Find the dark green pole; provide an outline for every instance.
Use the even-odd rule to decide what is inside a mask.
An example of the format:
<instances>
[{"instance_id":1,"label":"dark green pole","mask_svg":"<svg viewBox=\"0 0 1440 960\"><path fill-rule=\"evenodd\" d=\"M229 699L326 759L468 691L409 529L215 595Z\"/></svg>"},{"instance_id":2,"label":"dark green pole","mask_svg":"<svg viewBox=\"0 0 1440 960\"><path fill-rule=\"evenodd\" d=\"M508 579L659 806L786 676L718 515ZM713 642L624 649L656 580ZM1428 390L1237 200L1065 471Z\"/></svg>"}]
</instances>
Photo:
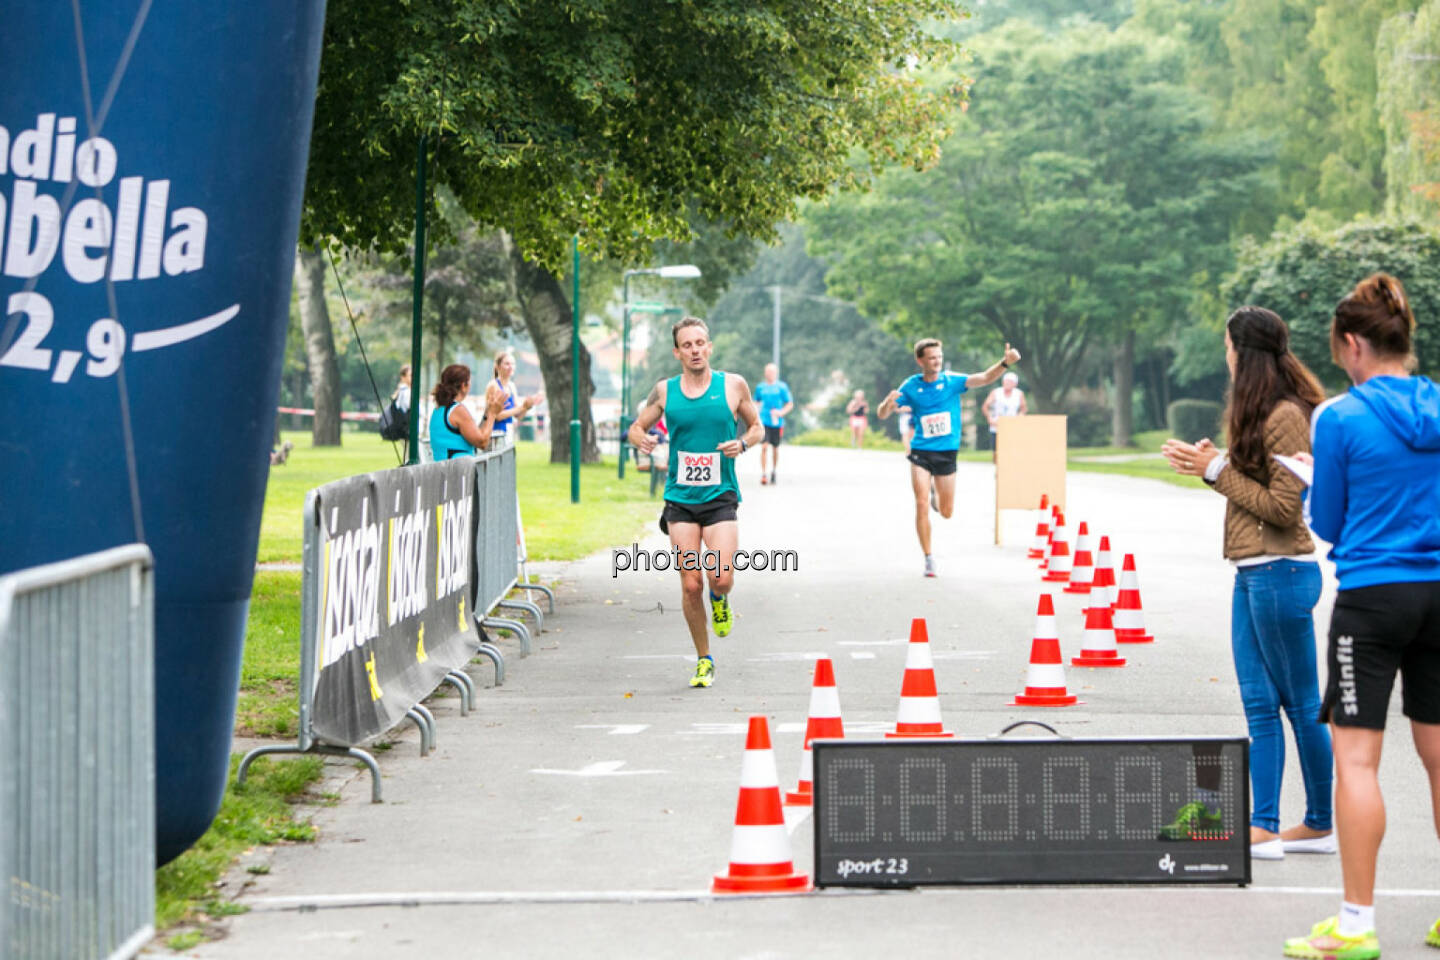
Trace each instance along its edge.
<instances>
[{"instance_id":1,"label":"dark green pole","mask_svg":"<svg viewBox=\"0 0 1440 960\"><path fill-rule=\"evenodd\" d=\"M409 416L408 465L419 464L419 421L420 399L423 395L421 388L421 327L425 270L426 231L425 186L426 162L426 138L423 134L418 142L416 168L416 193L412 326L412 384Z\"/></svg>"},{"instance_id":2,"label":"dark green pole","mask_svg":"<svg viewBox=\"0 0 1440 960\"><path fill-rule=\"evenodd\" d=\"M625 475L628 416L630 405L629 380L629 354L628 343L630 332L630 308L628 298L628 287L631 273L627 270L623 278L623 289L622 310L623 316L621 390L621 407L619 419L619 436L617 477L623 481Z\"/></svg>"},{"instance_id":3,"label":"dark green pole","mask_svg":"<svg viewBox=\"0 0 1440 960\"><path fill-rule=\"evenodd\" d=\"M580 503L581 418L579 414L580 398L580 325L581 311L580 288L580 257L578 249L578 234L572 238L572 397L569 426L570 435L571 503Z\"/></svg>"}]
</instances>

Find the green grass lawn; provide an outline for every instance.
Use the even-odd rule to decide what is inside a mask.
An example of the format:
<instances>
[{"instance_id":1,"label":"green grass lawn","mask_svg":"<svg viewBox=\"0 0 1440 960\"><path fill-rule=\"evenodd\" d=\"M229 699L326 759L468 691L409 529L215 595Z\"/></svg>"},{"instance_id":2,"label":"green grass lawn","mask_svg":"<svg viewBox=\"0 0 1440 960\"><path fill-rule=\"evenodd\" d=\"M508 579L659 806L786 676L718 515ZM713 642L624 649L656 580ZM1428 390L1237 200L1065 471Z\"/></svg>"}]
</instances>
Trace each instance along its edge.
<instances>
[{"instance_id":1,"label":"green grass lawn","mask_svg":"<svg viewBox=\"0 0 1440 960\"><path fill-rule=\"evenodd\" d=\"M262 759L253 764L244 788L237 787L234 780L240 757L236 754L231 757L230 779L219 812L210 829L184 854L157 870L155 881L156 906L155 929L172 933L166 943L177 951L187 949L206 938L205 925L211 919L244 911L216 893L215 882L241 853L254 845L312 841L315 835L314 826L296 820L294 804L301 802L326 802L330 799L309 793L310 785L320 777L323 759L315 755L284 760Z\"/></svg>"},{"instance_id":2,"label":"green grass lawn","mask_svg":"<svg viewBox=\"0 0 1440 960\"><path fill-rule=\"evenodd\" d=\"M570 465L549 463L549 444L531 444L518 446L518 476L519 496L529 557L535 560L573 560L607 547L627 545L647 529L658 532L656 525L662 505L660 490L652 501L649 495L649 474L635 470L633 460L627 464L625 480L619 480L613 456L599 464L582 465L580 504L570 503Z\"/></svg>"},{"instance_id":3,"label":"green grass lawn","mask_svg":"<svg viewBox=\"0 0 1440 960\"><path fill-rule=\"evenodd\" d=\"M1115 456L1134 455L1159 452L1163 443L1169 436L1169 431L1162 429L1137 433L1132 436L1133 444L1129 447L1100 446L1096 447L1071 447L1068 452L1069 456Z\"/></svg>"},{"instance_id":4,"label":"green grass lawn","mask_svg":"<svg viewBox=\"0 0 1440 960\"><path fill-rule=\"evenodd\" d=\"M661 501L649 499L648 476L628 468L625 481L618 480L614 458L581 467L581 503L571 504L569 464L550 464L548 443L522 443L517 446L519 495L531 560L571 560L603 548L631 542L645 525L658 517ZM336 479L396 467L392 445L371 434L346 433L342 447L313 448L308 433L288 432L283 436L295 445L285 465L272 467L262 519L258 561L300 562L302 551L302 514L305 495L310 489Z\"/></svg>"},{"instance_id":5,"label":"green grass lawn","mask_svg":"<svg viewBox=\"0 0 1440 960\"><path fill-rule=\"evenodd\" d=\"M259 571L255 578L247 626L235 730L237 735L285 738L297 735L298 709L297 700L301 573L286 571Z\"/></svg>"},{"instance_id":6,"label":"green grass lawn","mask_svg":"<svg viewBox=\"0 0 1440 960\"><path fill-rule=\"evenodd\" d=\"M851 448L851 435L848 427L830 429L812 429L798 435L792 440L785 441L800 446L815 446L835 448ZM875 430L867 430L864 439L864 449L869 450L894 451L902 451L903 447L901 443Z\"/></svg>"}]
</instances>

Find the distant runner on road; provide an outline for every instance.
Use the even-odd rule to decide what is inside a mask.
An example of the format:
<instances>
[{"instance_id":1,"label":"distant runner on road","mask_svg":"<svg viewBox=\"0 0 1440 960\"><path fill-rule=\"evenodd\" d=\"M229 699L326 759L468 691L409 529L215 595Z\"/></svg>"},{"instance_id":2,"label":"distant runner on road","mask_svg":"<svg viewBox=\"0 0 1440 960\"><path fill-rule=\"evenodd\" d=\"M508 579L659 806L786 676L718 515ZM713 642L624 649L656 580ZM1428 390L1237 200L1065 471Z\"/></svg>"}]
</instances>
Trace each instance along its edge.
<instances>
[{"instance_id":1,"label":"distant runner on road","mask_svg":"<svg viewBox=\"0 0 1440 960\"><path fill-rule=\"evenodd\" d=\"M931 550L931 526L927 506L949 519L953 511L957 454L961 439L960 396L969 389L986 386L1001 376L1010 365L1019 361L1021 355L1007 343L1003 359L981 373L968 375L945 372L941 340L926 337L914 346L916 362L922 372L908 378L899 388L890 392L877 408L877 417L886 418L901 405L909 407L915 432L907 458L911 463L911 476L916 508L916 531L924 556L926 578L937 576Z\"/></svg>"},{"instance_id":2,"label":"distant runner on road","mask_svg":"<svg viewBox=\"0 0 1440 960\"><path fill-rule=\"evenodd\" d=\"M764 443L761 449L761 485L767 484L766 466L768 453L772 459L769 467L768 482L773 485L776 481L776 470L778 466L778 452L783 436L784 418L794 407L793 398L787 383L778 379L778 366L770 362L763 370L764 380L755 388L754 395L760 406L760 417L764 430Z\"/></svg>"},{"instance_id":3,"label":"distant runner on road","mask_svg":"<svg viewBox=\"0 0 1440 960\"><path fill-rule=\"evenodd\" d=\"M669 432L669 456L664 509L659 523L678 552L682 585L682 608L698 658L690 687L710 687L715 675L702 594L708 576L711 617L717 637L728 636L734 620L728 597L735 577L731 566L738 543L737 509L740 498L733 460L763 438L764 430L745 378L710 368L711 345L706 323L697 317L685 317L672 327L673 354L682 366L681 374L656 384L627 434L628 441L642 453L649 454L658 442L648 431L664 416ZM702 572L699 559L702 546L718 555L718 562ZM735 437L737 418L746 426L743 435Z\"/></svg>"}]
</instances>

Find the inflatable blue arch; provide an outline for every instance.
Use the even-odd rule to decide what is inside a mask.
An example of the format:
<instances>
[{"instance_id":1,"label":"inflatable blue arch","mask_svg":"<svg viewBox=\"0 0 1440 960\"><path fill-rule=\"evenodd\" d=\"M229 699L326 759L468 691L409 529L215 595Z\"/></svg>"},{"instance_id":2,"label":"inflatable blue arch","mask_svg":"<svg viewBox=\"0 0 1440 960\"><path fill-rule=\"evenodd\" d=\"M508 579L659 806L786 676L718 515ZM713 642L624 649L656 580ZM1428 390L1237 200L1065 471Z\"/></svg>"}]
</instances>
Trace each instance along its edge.
<instances>
[{"instance_id":1,"label":"inflatable blue arch","mask_svg":"<svg viewBox=\"0 0 1440 960\"><path fill-rule=\"evenodd\" d=\"M225 786L242 650L290 303L290 289L323 28L324 0L259 0L195 3L184 0L18 0L7 5L0 54L0 342L0 573L138 540L149 544L156 561L155 681L158 861L168 862L192 844L214 819Z\"/></svg>"}]
</instances>

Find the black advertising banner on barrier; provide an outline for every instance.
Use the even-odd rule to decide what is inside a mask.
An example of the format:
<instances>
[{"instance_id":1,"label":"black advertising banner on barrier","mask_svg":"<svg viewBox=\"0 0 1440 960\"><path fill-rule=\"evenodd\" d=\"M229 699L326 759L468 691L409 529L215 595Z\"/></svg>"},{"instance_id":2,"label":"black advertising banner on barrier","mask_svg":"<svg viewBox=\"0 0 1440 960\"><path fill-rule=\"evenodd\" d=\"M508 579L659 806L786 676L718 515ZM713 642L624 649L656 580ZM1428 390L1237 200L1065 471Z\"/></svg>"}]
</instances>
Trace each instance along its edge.
<instances>
[{"instance_id":1,"label":"black advertising banner on barrier","mask_svg":"<svg viewBox=\"0 0 1440 960\"><path fill-rule=\"evenodd\" d=\"M474 538L474 463L469 457L363 475L325 485L317 490L317 574L320 579L313 625L315 679L311 726L315 736L329 744L353 746L400 723L407 711L435 689L447 672L468 662L478 644L467 607Z\"/></svg>"}]
</instances>

